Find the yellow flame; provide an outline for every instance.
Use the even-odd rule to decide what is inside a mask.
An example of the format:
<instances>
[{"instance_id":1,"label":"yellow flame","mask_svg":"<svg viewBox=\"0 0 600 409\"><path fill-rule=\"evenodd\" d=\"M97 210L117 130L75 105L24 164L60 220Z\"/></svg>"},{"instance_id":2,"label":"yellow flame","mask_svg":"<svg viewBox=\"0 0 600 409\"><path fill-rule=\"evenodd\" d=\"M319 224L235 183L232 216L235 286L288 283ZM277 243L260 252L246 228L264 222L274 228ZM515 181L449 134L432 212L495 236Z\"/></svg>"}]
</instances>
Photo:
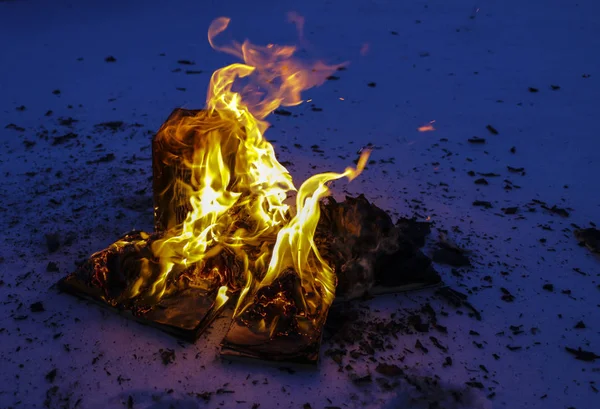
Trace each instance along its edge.
<instances>
[{"instance_id":1,"label":"yellow flame","mask_svg":"<svg viewBox=\"0 0 600 409\"><path fill-rule=\"evenodd\" d=\"M256 46L247 41L226 46L216 46L215 37L227 28L230 19L222 17L215 20L209 27L208 38L212 47L235 56L243 61L217 70L212 75L207 95L207 109L195 116L181 118L161 130L166 142L176 147L175 151L182 152L181 163L189 172L189 181L178 180L177 189L189 197L189 210L184 221L153 243L152 250L158 262L147 263L143 277L134 287L131 296L141 295L158 300L167 291L169 278L195 266L195 271L203 271L209 260L224 251L230 252L243 263L244 277L236 281L228 276L229 272L213 268L210 273L221 277L215 306L222 306L228 299L227 291L240 291L235 314L244 310L243 301L262 287L270 285L285 269L293 269L301 280L305 313L314 313L331 303L335 294L336 275L319 253L314 241L314 235L320 216L319 201L329 193L328 182L346 177L351 180L362 173L369 155L368 151L363 152L355 169L349 167L342 173L324 173L313 176L304 182L297 193L295 213L285 202L289 193L296 190L289 171L276 160L273 146L262 136L269 125L263 119L281 105L287 106L301 104L301 91L320 84L339 67L319 63L308 65L293 58L295 47L274 45ZM239 79L249 80L246 85L235 91ZM159 271L152 276L151 267L157 265Z\"/></svg>"},{"instance_id":2,"label":"yellow flame","mask_svg":"<svg viewBox=\"0 0 600 409\"><path fill-rule=\"evenodd\" d=\"M214 306L214 309L217 310L221 307L229 300L229 296L227 295L228 287L226 286L221 286L218 291Z\"/></svg>"},{"instance_id":3,"label":"yellow flame","mask_svg":"<svg viewBox=\"0 0 600 409\"><path fill-rule=\"evenodd\" d=\"M320 294L317 300L321 305L304 305L308 313L313 313L322 305L329 306L334 299L336 281L334 272L324 259L322 258L314 241L314 236L320 216L319 201L330 193L326 184L331 181L345 177L351 181L359 175L365 166L371 151L365 150L361 155L356 169L349 167L342 173L323 173L312 176L303 183L298 193L296 204L297 214L288 224L279 231L267 273L258 288L270 285L276 277L288 268L292 268L301 277L303 290L310 294Z\"/></svg>"}]
</instances>

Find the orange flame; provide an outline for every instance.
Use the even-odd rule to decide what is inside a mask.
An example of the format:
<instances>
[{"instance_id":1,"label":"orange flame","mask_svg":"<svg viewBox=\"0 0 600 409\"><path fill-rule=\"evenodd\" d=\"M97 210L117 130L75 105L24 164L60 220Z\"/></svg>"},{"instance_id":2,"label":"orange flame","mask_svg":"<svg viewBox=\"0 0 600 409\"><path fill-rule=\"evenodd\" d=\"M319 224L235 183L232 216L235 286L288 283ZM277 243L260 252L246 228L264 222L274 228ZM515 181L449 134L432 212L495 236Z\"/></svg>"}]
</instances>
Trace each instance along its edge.
<instances>
[{"instance_id":1,"label":"orange flame","mask_svg":"<svg viewBox=\"0 0 600 409\"><path fill-rule=\"evenodd\" d=\"M270 44L266 46L256 46L246 40L241 44L235 42L230 46L217 46L213 39L228 27L230 19L222 17L213 21L209 28L208 35L209 42L214 49L228 53L244 61L245 64L234 64L216 71L212 76L207 99L208 110L232 110L236 112L242 107L251 111L254 117L262 119L280 106L293 106L302 103L300 96L302 91L322 84L340 65L329 66L319 62L311 65L307 65L292 57L296 49L292 46L282 46ZM247 86L239 93L232 92L231 87L237 77L247 77L253 75L251 86ZM242 100L231 100L238 97Z\"/></svg>"},{"instance_id":2,"label":"orange flame","mask_svg":"<svg viewBox=\"0 0 600 409\"><path fill-rule=\"evenodd\" d=\"M435 131L435 129L433 125L435 122L435 120L431 120L429 124L422 126L418 128L418 131L421 132Z\"/></svg>"}]
</instances>

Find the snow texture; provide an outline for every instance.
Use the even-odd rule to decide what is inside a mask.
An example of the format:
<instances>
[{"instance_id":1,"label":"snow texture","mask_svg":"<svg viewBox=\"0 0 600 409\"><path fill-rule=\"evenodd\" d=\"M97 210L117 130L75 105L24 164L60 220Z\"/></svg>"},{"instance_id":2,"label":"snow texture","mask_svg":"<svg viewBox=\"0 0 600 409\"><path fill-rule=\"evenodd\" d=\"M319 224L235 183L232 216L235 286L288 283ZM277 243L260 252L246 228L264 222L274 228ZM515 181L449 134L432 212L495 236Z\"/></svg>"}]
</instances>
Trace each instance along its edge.
<instances>
[{"instance_id":1,"label":"snow texture","mask_svg":"<svg viewBox=\"0 0 600 409\"><path fill-rule=\"evenodd\" d=\"M579 361L565 347L600 353L600 259L576 241L572 230L599 222L600 139L595 128L600 96L600 3L594 0L518 0L194 1L112 0L66 1L0 0L0 170L2 175L0 213L0 408L390 408L402 407L591 409L598 407L598 361ZM363 344L339 346L332 338L324 342L319 369L309 371L255 362L232 362L218 358L219 345L228 323L223 317L192 346L60 292L52 284L75 268L74 264L133 228L152 230L150 139L174 107L202 108L211 72L235 61L212 50L205 37L211 19L225 15L233 21L221 40L250 38L254 43L295 43L297 36L294 26L286 22L286 12L294 10L306 18L299 56L351 64L324 85L304 93L312 101L288 109L292 116L272 115L267 135L298 183L314 172L345 169L368 142L375 146L370 166L355 182L334 184L336 196L360 192L394 216L414 216L434 222L429 254L435 250L439 232L469 252L471 267L437 266L449 287L468 295L468 301L482 314L479 321L464 306L457 308L431 290L388 296L353 303L366 318ZM402 328L373 348L378 336L373 319ZM408 318L417 314L428 322L420 333ZM416 130L434 120L432 132ZM504 214L509 207L517 207L515 214ZM474 135L486 141L468 142Z\"/></svg>"}]
</instances>

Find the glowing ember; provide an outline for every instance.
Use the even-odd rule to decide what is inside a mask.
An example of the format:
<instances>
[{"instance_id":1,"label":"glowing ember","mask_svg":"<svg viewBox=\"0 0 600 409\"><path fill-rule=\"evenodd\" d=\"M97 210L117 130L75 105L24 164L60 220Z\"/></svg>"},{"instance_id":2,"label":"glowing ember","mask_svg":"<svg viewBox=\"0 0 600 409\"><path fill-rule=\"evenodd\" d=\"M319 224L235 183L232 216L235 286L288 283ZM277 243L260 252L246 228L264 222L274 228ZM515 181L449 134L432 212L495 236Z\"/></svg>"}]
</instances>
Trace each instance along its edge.
<instances>
[{"instance_id":1,"label":"glowing ember","mask_svg":"<svg viewBox=\"0 0 600 409\"><path fill-rule=\"evenodd\" d=\"M433 125L435 122L435 120L431 120L429 124L419 127L418 130L419 132L423 132L434 131L435 129Z\"/></svg>"}]
</instances>

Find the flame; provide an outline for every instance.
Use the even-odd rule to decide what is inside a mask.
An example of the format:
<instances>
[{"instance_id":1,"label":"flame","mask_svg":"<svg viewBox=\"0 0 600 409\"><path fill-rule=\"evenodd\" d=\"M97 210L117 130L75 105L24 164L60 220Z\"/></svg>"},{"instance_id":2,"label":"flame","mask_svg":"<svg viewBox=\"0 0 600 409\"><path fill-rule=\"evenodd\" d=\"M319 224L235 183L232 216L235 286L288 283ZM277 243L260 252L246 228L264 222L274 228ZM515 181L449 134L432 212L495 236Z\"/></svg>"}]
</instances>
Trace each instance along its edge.
<instances>
[{"instance_id":1,"label":"flame","mask_svg":"<svg viewBox=\"0 0 600 409\"><path fill-rule=\"evenodd\" d=\"M435 129L433 125L435 122L435 120L431 120L429 124L422 126L418 128L418 131L421 132L435 131Z\"/></svg>"},{"instance_id":2,"label":"flame","mask_svg":"<svg viewBox=\"0 0 600 409\"><path fill-rule=\"evenodd\" d=\"M292 268L298 273L302 280L302 287L309 293L323 293L323 304L329 306L335 297L335 274L329 265L321 257L314 241L314 236L320 216L319 201L330 193L326 183L338 179L346 177L351 181L361 173L367 162L370 152L366 149L361 155L356 169L349 167L342 173L324 173L315 175L306 180L299 189L296 202L297 214L288 224L279 231L267 273L261 282L259 287L270 285L278 275L288 268ZM313 314L319 305L305 305ZM318 287L322 287L322 292Z\"/></svg>"},{"instance_id":3,"label":"flame","mask_svg":"<svg viewBox=\"0 0 600 409\"><path fill-rule=\"evenodd\" d=\"M233 64L218 70L212 76L207 99L208 110L231 111L238 116L247 112L252 114L255 118L243 118L242 122L248 121L260 125L261 133L266 130L266 122L256 121L265 117L280 106L293 106L301 103L300 93L304 90L320 85L342 65L329 66L319 62L308 66L299 60L292 58L296 48L292 46L282 46L270 44L266 46L259 46L251 44L248 40L241 44L235 42L230 46L217 46L214 40L216 36L225 30L228 26L230 19L222 16L212 22L208 31L209 42L214 49L230 54L244 61L244 64ZM238 93L232 91L232 85L237 77L242 78L249 76L253 73L252 84L245 87Z\"/></svg>"},{"instance_id":4,"label":"flame","mask_svg":"<svg viewBox=\"0 0 600 409\"><path fill-rule=\"evenodd\" d=\"M251 295L261 288L270 285L287 269L293 269L300 278L305 313L315 314L333 301L336 281L334 271L321 256L314 242L314 236L320 215L319 201L329 193L328 183L345 177L352 180L364 170L370 151L363 151L356 168L348 168L342 173L324 173L315 175L306 180L297 192L295 209L284 202L296 190L289 171L276 160L273 146L262 136L269 125L263 119L280 106L291 106L301 103L301 92L324 82L338 67L317 62L309 65L294 58L295 47L278 45L256 46L247 41L219 47L214 39L227 28L230 20L224 16L213 21L208 30L208 41L214 49L233 55L243 61L219 69L212 74L208 91L205 110L195 116L180 118L173 123L168 123L161 133L177 152L190 152L181 156L180 163L189 173L189 181L177 180L177 189L189 197L189 210L183 222L167 232L151 245L155 260L147 260L143 273L131 292L130 297L139 296L149 300L159 300L169 289L168 283L193 267L196 272L208 271L218 279L220 286L215 304L216 310L228 300L228 292L240 291L235 314L243 312ZM230 272L211 266L211 259L225 251L233 254L243 265L243 276L232 278Z\"/></svg>"},{"instance_id":5,"label":"flame","mask_svg":"<svg viewBox=\"0 0 600 409\"><path fill-rule=\"evenodd\" d=\"M229 300L229 296L227 295L228 287L226 286L221 286L218 291L214 305L214 310L218 310L219 309Z\"/></svg>"}]
</instances>

